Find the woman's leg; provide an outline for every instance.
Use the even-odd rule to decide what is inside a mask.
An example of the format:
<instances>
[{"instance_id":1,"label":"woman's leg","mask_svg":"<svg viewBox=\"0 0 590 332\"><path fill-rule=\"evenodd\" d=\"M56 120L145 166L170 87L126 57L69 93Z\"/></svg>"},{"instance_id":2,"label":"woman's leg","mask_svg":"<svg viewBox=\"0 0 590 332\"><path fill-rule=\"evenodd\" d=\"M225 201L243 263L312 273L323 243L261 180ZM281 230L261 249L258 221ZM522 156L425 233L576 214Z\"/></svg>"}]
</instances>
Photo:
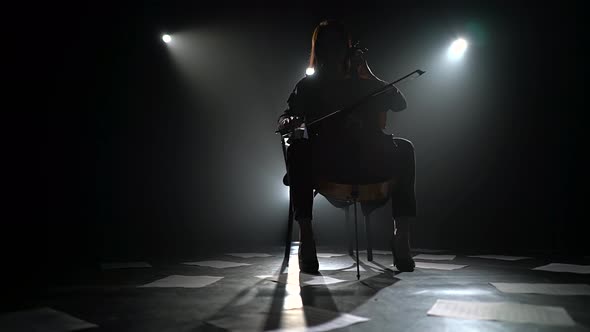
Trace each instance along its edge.
<instances>
[{"instance_id":1,"label":"woman's leg","mask_svg":"<svg viewBox=\"0 0 590 332\"><path fill-rule=\"evenodd\" d=\"M393 149L393 161L394 175L397 180L392 191L392 214L395 218L404 216L411 217L416 217L415 171L415 153L413 143L405 138L394 137L393 140L394 144Z\"/></svg>"},{"instance_id":2,"label":"woman's leg","mask_svg":"<svg viewBox=\"0 0 590 332\"><path fill-rule=\"evenodd\" d=\"M410 225L411 221L416 215L415 174L415 155L413 143L406 139L395 137L393 140L394 144L392 157L393 167L395 171L394 175L397 180L392 189L392 213L394 225L394 233L392 237L392 247L394 254L394 265L401 271L410 272L414 270L415 264L411 256L410 249Z\"/></svg>"},{"instance_id":3,"label":"woman's leg","mask_svg":"<svg viewBox=\"0 0 590 332\"><path fill-rule=\"evenodd\" d=\"M315 244L311 222L312 218L313 200L313 177L312 166L311 143L307 140L299 140L292 143L287 150L288 170L290 191L294 212L294 218L298 223L300 227L299 265L301 271L306 272L314 273L318 271L319 265L317 258Z\"/></svg>"},{"instance_id":4,"label":"woman's leg","mask_svg":"<svg viewBox=\"0 0 590 332\"><path fill-rule=\"evenodd\" d=\"M297 140L290 145L287 150L287 161L290 191L290 196L292 200L294 209L294 220L312 219L313 193L313 188L311 160L311 145L309 141L305 140Z\"/></svg>"}]
</instances>

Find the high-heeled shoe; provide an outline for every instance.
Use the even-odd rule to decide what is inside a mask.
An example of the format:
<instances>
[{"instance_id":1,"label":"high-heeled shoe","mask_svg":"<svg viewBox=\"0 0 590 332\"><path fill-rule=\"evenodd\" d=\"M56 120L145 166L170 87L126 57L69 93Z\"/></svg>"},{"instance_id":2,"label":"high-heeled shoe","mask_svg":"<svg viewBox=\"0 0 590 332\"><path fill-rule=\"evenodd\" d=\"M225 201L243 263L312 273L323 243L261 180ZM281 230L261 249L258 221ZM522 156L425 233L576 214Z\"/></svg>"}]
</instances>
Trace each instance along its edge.
<instances>
[{"instance_id":1,"label":"high-heeled shoe","mask_svg":"<svg viewBox=\"0 0 590 332\"><path fill-rule=\"evenodd\" d=\"M392 237L392 250L394 262L394 266L401 272L413 272L415 268L415 263L411 255L410 249L409 238L409 227L406 225L400 227L399 223L394 221L394 233Z\"/></svg>"},{"instance_id":2,"label":"high-heeled shoe","mask_svg":"<svg viewBox=\"0 0 590 332\"><path fill-rule=\"evenodd\" d=\"M415 268L415 263L413 259L409 253L404 253L402 248L402 250L398 249L395 244L393 244L392 249L394 261L394 266L401 272L413 272Z\"/></svg>"},{"instance_id":3,"label":"high-heeled shoe","mask_svg":"<svg viewBox=\"0 0 590 332\"><path fill-rule=\"evenodd\" d=\"M317 257L316 249L315 245L315 241L313 239L309 241L300 242L298 253L299 267L301 272L316 274L319 272L319 263Z\"/></svg>"}]
</instances>

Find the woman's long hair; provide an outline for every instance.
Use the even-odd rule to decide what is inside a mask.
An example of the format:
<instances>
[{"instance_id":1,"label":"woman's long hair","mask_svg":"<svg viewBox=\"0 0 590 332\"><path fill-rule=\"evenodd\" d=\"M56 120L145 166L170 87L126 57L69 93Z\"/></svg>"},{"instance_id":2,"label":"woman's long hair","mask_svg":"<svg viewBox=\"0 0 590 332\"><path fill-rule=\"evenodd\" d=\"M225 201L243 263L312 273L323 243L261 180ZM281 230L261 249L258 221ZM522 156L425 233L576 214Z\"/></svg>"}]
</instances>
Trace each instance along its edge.
<instances>
[{"instance_id":1,"label":"woman's long hair","mask_svg":"<svg viewBox=\"0 0 590 332\"><path fill-rule=\"evenodd\" d=\"M332 31L336 32L338 36L342 38L342 43L346 45L348 49L352 46L351 35L342 22L335 20L325 20L320 22L313 32L311 50L309 62L309 67L313 68L317 71L322 63L317 62L319 58L317 52L317 47L318 41L321 43L322 34L327 31ZM343 64L345 71L348 71L349 64L347 58Z\"/></svg>"}]
</instances>

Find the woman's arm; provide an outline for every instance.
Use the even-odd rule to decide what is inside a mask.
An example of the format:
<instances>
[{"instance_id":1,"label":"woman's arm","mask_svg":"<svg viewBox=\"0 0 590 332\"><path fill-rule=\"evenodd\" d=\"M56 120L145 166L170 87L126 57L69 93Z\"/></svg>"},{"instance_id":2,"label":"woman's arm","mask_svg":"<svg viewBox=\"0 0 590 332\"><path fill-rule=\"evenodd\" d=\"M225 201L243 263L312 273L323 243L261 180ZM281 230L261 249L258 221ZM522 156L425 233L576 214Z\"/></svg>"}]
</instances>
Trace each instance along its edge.
<instances>
[{"instance_id":1,"label":"woman's arm","mask_svg":"<svg viewBox=\"0 0 590 332\"><path fill-rule=\"evenodd\" d=\"M278 130L281 130L289 124L293 117L303 117L303 108L301 98L300 98L303 85L306 78L303 78L298 82L293 90L290 95L287 101L288 106L286 110L279 117L277 122L278 126Z\"/></svg>"}]
</instances>

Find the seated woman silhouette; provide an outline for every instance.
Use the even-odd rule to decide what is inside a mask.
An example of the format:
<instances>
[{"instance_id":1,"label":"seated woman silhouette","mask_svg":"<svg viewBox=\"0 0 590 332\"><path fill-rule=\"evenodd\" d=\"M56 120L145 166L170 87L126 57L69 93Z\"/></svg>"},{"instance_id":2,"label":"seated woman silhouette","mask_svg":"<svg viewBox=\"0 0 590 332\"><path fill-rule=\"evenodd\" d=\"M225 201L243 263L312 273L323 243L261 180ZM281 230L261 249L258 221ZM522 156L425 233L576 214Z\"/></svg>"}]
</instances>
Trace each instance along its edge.
<instances>
[{"instance_id":1,"label":"seated woman silhouette","mask_svg":"<svg viewBox=\"0 0 590 332\"><path fill-rule=\"evenodd\" d=\"M401 271L413 272L415 264L410 254L409 235L409 220L416 215L414 146L410 141L383 133L387 111L400 111L406 108L406 101L400 91L395 88L386 93L378 96L357 108L354 112L336 115L314 124L301 139L292 140L287 152L287 164L294 215L300 227L299 267L302 272L317 273L319 268L312 226L313 191L318 179L340 183L357 184L381 182L394 177L398 180L391 187L394 231L392 235L392 246L395 266ZM351 37L343 24L332 19L320 23L313 32L310 65L316 72L300 80L288 99L288 109L279 117L278 130L286 128L293 119L315 119L351 104L386 84L372 73L365 60L352 52Z\"/></svg>"}]
</instances>

